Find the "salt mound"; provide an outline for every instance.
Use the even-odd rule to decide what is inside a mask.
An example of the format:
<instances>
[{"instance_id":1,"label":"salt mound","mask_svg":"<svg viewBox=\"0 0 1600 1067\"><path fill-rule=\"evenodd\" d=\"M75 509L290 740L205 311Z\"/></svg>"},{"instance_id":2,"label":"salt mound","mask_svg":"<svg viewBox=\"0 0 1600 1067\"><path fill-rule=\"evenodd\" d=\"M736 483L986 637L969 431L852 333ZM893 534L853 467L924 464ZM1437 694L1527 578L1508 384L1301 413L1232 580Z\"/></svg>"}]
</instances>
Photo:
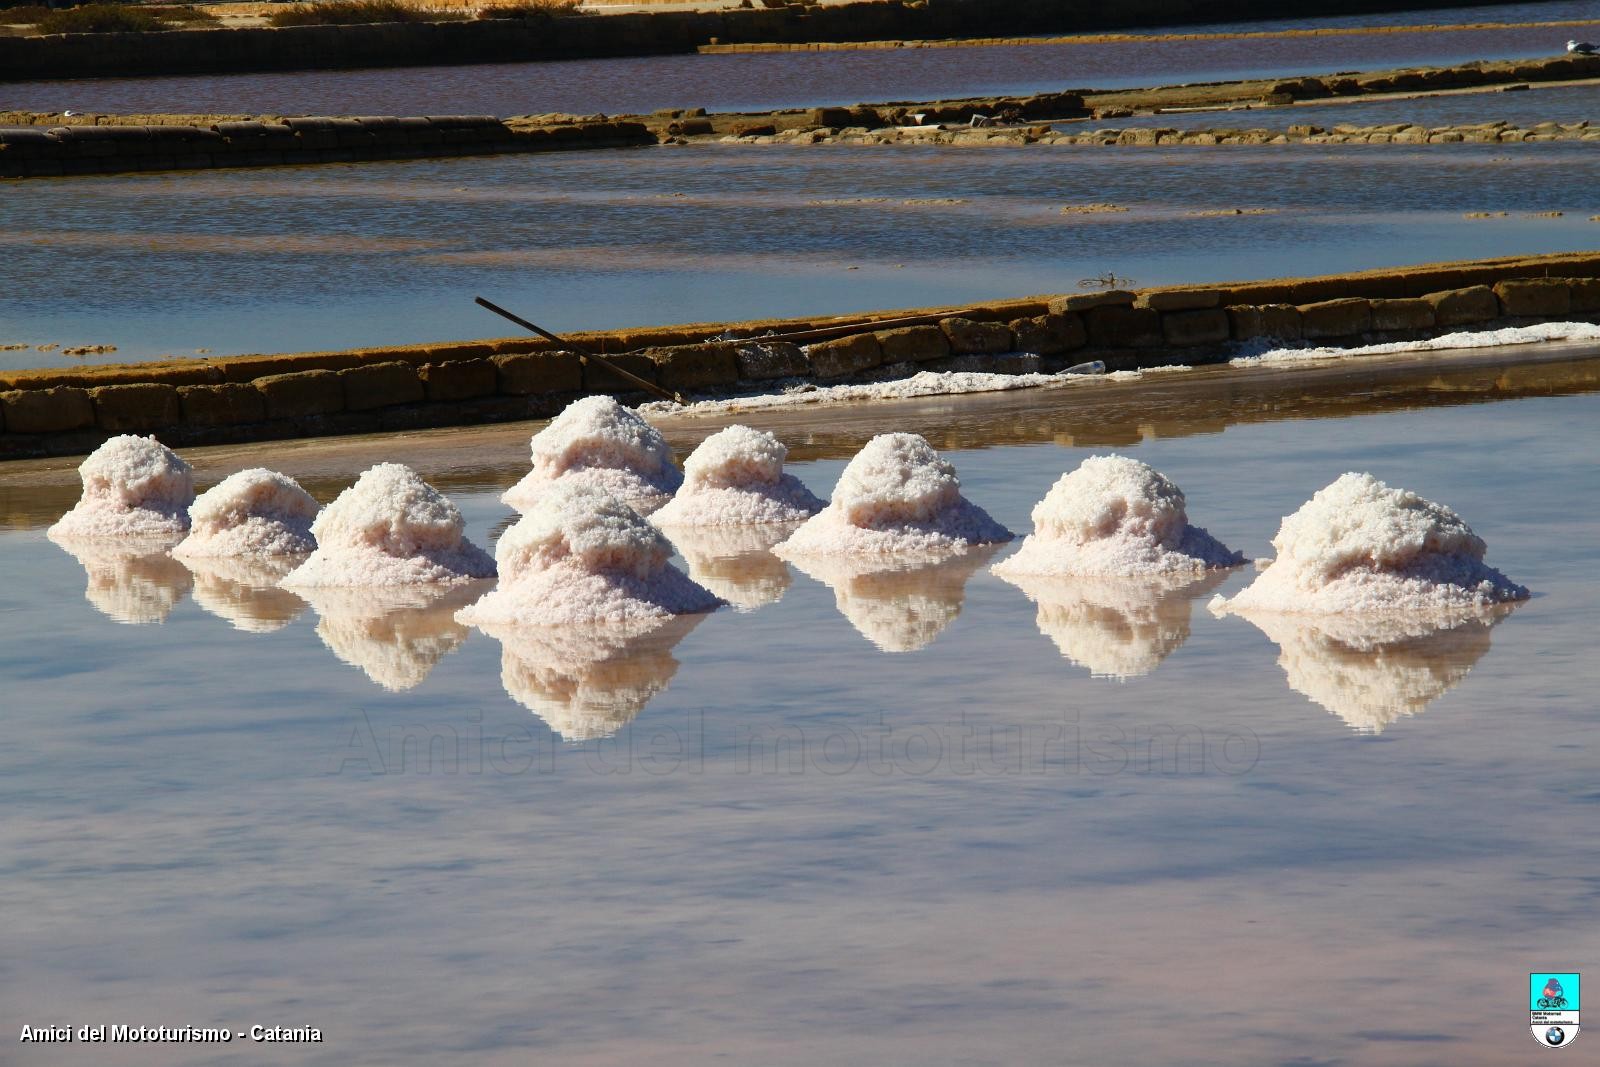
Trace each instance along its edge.
<instances>
[{"instance_id":1,"label":"salt mound","mask_svg":"<svg viewBox=\"0 0 1600 1067\"><path fill-rule=\"evenodd\" d=\"M52 540L101 540L135 538L181 538L189 527L188 508L195 497L191 466L153 437L123 435L111 438L89 455L78 468L84 489L78 503L47 531Z\"/></svg>"},{"instance_id":2,"label":"salt mound","mask_svg":"<svg viewBox=\"0 0 1600 1067\"><path fill-rule=\"evenodd\" d=\"M781 557L791 559L814 555L865 555L955 553L977 544L1008 541L1014 536L982 510L962 497L956 471L921 437L907 432L875 436L844 468L829 505L773 550Z\"/></svg>"},{"instance_id":3,"label":"salt mound","mask_svg":"<svg viewBox=\"0 0 1600 1067\"><path fill-rule=\"evenodd\" d=\"M1295 513L1285 518L1273 543L1277 556L1251 585L1229 601L1215 600L1211 608L1218 613L1264 611L1318 614L1387 612L1456 613L1480 611L1496 604L1528 598L1530 592L1481 562L1487 546L1453 510L1407 491L1391 488L1369 474L1347 473L1317 493Z\"/></svg>"},{"instance_id":4,"label":"salt mound","mask_svg":"<svg viewBox=\"0 0 1600 1067\"><path fill-rule=\"evenodd\" d=\"M187 538L172 550L180 558L217 557L256 557L307 554L317 547L310 528L320 506L293 478L260 467L237 472L199 496L189 510L191 529Z\"/></svg>"},{"instance_id":5,"label":"salt mound","mask_svg":"<svg viewBox=\"0 0 1600 1067\"><path fill-rule=\"evenodd\" d=\"M772 554L771 548L792 534L798 523L747 526L677 526L670 528L669 535L673 544L685 560L690 578L730 604L737 612L748 612L779 601L793 581L788 565Z\"/></svg>"},{"instance_id":6,"label":"salt mound","mask_svg":"<svg viewBox=\"0 0 1600 1067\"><path fill-rule=\"evenodd\" d=\"M833 589L838 610L867 640L883 651L893 653L917 651L931 644L962 612L966 582L997 550L992 547L977 547L954 557L942 555L896 560L869 557L807 556L795 561L796 568Z\"/></svg>"},{"instance_id":7,"label":"salt mound","mask_svg":"<svg viewBox=\"0 0 1600 1067\"><path fill-rule=\"evenodd\" d=\"M689 615L661 619L580 623L557 627L490 627L485 631L502 642L502 683L508 695L541 717L558 736L572 742L609 737L637 717L649 701L666 689L680 665L670 652L705 616Z\"/></svg>"},{"instance_id":8,"label":"salt mound","mask_svg":"<svg viewBox=\"0 0 1600 1067\"><path fill-rule=\"evenodd\" d=\"M734 424L708 437L685 461L683 487L651 520L660 526L735 526L793 522L811 517L824 506L797 478L782 471L788 450L773 434Z\"/></svg>"},{"instance_id":9,"label":"salt mound","mask_svg":"<svg viewBox=\"0 0 1600 1067\"><path fill-rule=\"evenodd\" d=\"M1243 555L1229 550L1204 530L1188 524L1184 493L1168 479L1144 462L1118 455L1093 456L1059 479L1031 513L1036 531L1025 539L1019 551L993 568L997 575L1141 576L1200 573L1210 569L1242 564Z\"/></svg>"},{"instance_id":10,"label":"salt mound","mask_svg":"<svg viewBox=\"0 0 1600 1067\"><path fill-rule=\"evenodd\" d=\"M297 564L297 556L197 556L184 559L194 578L193 600L203 609L244 632L269 633L282 629L305 611L307 604L300 596L278 587L280 582Z\"/></svg>"},{"instance_id":11,"label":"salt mound","mask_svg":"<svg viewBox=\"0 0 1600 1067\"><path fill-rule=\"evenodd\" d=\"M1038 605L1036 623L1041 633L1052 640L1067 660L1090 671L1091 676L1121 680L1149 674L1189 639L1194 598L1224 581L1227 573L1218 571L1197 579L1191 574L1173 574L1131 578L1020 575L1007 578Z\"/></svg>"},{"instance_id":12,"label":"salt mound","mask_svg":"<svg viewBox=\"0 0 1600 1067\"><path fill-rule=\"evenodd\" d=\"M1510 609L1502 608L1438 625L1416 617L1359 615L1299 616L1275 613L1252 614L1246 617L1280 647L1279 663L1291 688L1333 713L1358 732L1378 734L1400 717L1415 715L1458 684L1490 647L1490 630Z\"/></svg>"},{"instance_id":13,"label":"salt mound","mask_svg":"<svg viewBox=\"0 0 1600 1067\"><path fill-rule=\"evenodd\" d=\"M586 397L571 404L531 440L532 471L501 496L504 502L522 512L533 508L554 483L581 485L619 497L639 511L648 513L666 502L682 483L683 476L673 463L670 449L661 434L640 416L604 395Z\"/></svg>"},{"instance_id":14,"label":"salt mound","mask_svg":"<svg viewBox=\"0 0 1600 1067\"><path fill-rule=\"evenodd\" d=\"M188 569L164 552L171 539L157 537L140 540L108 542L85 539L59 542L61 546L83 566L87 578L85 597L96 609L116 622L128 624L148 624L164 622L191 587L192 577Z\"/></svg>"},{"instance_id":15,"label":"salt mound","mask_svg":"<svg viewBox=\"0 0 1600 1067\"><path fill-rule=\"evenodd\" d=\"M483 591L481 585L430 586L308 587L301 592L319 614L316 634L338 659L362 671L374 682L389 691L406 691L422 683L441 659L464 643L470 631L454 620L457 612Z\"/></svg>"},{"instance_id":16,"label":"salt mound","mask_svg":"<svg viewBox=\"0 0 1600 1067\"><path fill-rule=\"evenodd\" d=\"M367 470L319 514L310 528L319 548L282 583L288 588L373 586L393 586L426 583L457 583L495 576L494 562L487 554L462 536L465 523L458 508L405 465L384 462Z\"/></svg>"},{"instance_id":17,"label":"salt mound","mask_svg":"<svg viewBox=\"0 0 1600 1067\"><path fill-rule=\"evenodd\" d=\"M672 549L666 538L623 500L580 484L561 484L550 487L520 520L502 535L495 549L501 580L499 587L461 615L461 621L477 625L561 625L584 622L658 618L713 610L721 601L668 563Z\"/></svg>"}]
</instances>

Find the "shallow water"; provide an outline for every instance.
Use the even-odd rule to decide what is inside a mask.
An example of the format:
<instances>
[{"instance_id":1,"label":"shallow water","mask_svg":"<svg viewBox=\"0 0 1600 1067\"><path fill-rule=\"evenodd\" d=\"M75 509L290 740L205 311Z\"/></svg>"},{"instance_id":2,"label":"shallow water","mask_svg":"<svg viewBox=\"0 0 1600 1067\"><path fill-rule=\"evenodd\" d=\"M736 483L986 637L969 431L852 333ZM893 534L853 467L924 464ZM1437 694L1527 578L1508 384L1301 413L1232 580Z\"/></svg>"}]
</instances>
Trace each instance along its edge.
<instances>
[{"instance_id":1,"label":"shallow water","mask_svg":"<svg viewBox=\"0 0 1600 1067\"><path fill-rule=\"evenodd\" d=\"M1215 371L1208 387L1110 388L1100 404L1066 392L842 409L769 421L800 457L791 471L825 491L863 435L882 428L933 428L973 499L1016 530L1057 474L1109 444L1158 466L1188 492L1191 519L1249 555L1262 555L1279 518L1345 469L1362 469L1452 505L1490 542L1490 560L1539 594L1491 631L1373 656L1302 641L1291 660L1249 623L1206 615L1204 589L1165 602L1089 593L1041 625L1034 603L982 570L833 586L763 563L765 607L715 614L665 643L586 668L528 646L511 650L414 605L384 619L358 604L259 604L250 633L221 619L240 605L215 581L147 565L98 572L86 603L84 569L42 537L70 463L0 468L0 489L15 520L0 536L10 578L0 617L10 736L0 762L9 907L16 914L0 981L17 1020L321 1026L326 1043L276 1051L290 1063L607 1062L647 1055L657 1062L983 1062L1282 1063L1315 1049L1320 1063L1503 1063L1525 1048L1518 997L1525 972L1589 959L1600 945L1587 918L1600 859L1582 834L1550 852L1548 828L1586 826L1593 800L1593 633L1600 611L1593 463L1600 393L1473 402L1520 389L1568 391L1583 375L1480 352L1469 364L1392 379ZM195 452L204 483L238 462L270 460L327 497L373 455L410 459L451 491L481 544L510 517L495 495L525 469L524 436L506 429ZM1431 701L1363 734L1308 697L1352 699L1400 680ZM240 1048L120 1046L119 1063L222 1063ZM572 692L620 712L574 724L557 713ZM564 743L501 686L503 668L516 693L586 741ZM68 1046L28 1048L27 1063L81 1063ZM680 451L715 426L666 424Z\"/></svg>"},{"instance_id":2,"label":"shallow water","mask_svg":"<svg viewBox=\"0 0 1600 1067\"><path fill-rule=\"evenodd\" d=\"M808 315L968 302L1063 291L1110 272L1143 285L1321 273L1407 263L1589 249L1600 232L1590 144L1515 146L1326 146L1153 150L1037 146L1024 149L726 146L29 182L0 198L0 239L8 287L0 344L115 344L118 352L84 358L34 350L0 351L0 367L49 366L195 354L308 350L506 335L505 324L471 304L479 293L555 330ZM1061 207L1109 202L1129 208L1121 214L1062 215ZM1269 214L1217 217L1198 213L1261 208ZM1476 211L1510 211L1507 218L1467 220Z\"/></svg>"}]
</instances>

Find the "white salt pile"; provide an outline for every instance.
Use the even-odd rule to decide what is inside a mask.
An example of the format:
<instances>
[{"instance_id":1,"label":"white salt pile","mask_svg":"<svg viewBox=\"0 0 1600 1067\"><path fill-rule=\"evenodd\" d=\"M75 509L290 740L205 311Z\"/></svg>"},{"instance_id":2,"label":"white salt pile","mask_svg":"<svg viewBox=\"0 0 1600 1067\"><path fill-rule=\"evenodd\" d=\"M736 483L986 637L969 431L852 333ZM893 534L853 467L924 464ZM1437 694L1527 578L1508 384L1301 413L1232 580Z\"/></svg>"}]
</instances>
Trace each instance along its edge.
<instances>
[{"instance_id":1,"label":"white salt pile","mask_svg":"<svg viewBox=\"0 0 1600 1067\"><path fill-rule=\"evenodd\" d=\"M828 506L773 550L778 556L793 560L804 556L952 554L979 544L1009 541L1014 535L961 495L956 471L920 435L893 433L876 436L846 465Z\"/></svg>"},{"instance_id":2,"label":"white salt pile","mask_svg":"<svg viewBox=\"0 0 1600 1067\"><path fill-rule=\"evenodd\" d=\"M1334 714L1359 733L1377 734L1401 717L1417 714L1460 682L1490 647L1490 630L1510 608L1499 608L1464 620L1456 619L1441 625L1413 616L1251 614L1246 617L1280 647L1279 662L1291 687Z\"/></svg>"},{"instance_id":3,"label":"white salt pile","mask_svg":"<svg viewBox=\"0 0 1600 1067\"><path fill-rule=\"evenodd\" d=\"M773 434L734 424L706 438L685 461L683 485L675 497L651 517L656 526L723 527L795 522L816 514L824 505L797 478L782 471L788 450Z\"/></svg>"},{"instance_id":4,"label":"white salt pile","mask_svg":"<svg viewBox=\"0 0 1600 1067\"><path fill-rule=\"evenodd\" d=\"M1036 624L1068 661L1088 670L1093 677L1120 680L1147 675L1189 639L1194 598L1215 587L1226 578L1226 572L1217 571L1197 579L1191 573L1141 577L1017 576L1006 579L1017 585L1037 606Z\"/></svg>"},{"instance_id":5,"label":"white salt pile","mask_svg":"<svg viewBox=\"0 0 1600 1067\"><path fill-rule=\"evenodd\" d=\"M884 652L897 653L917 651L930 645L962 612L966 582L998 549L987 545L952 556L924 557L921 565L903 559L819 555L802 557L794 563L798 570L832 588L839 612L870 642Z\"/></svg>"},{"instance_id":6,"label":"white salt pile","mask_svg":"<svg viewBox=\"0 0 1600 1067\"><path fill-rule=\"evenodd\" d=\"M195 496L191 466L153 437L123 435L111 438L90 454L78 468L84 489L77 505L47 531L52 540L96 540L165 538L169 541L183 536L189 527L188 509Z\"/></svg>"},{"instance_id":7,"label":"white salt pile","mask_svg":"<svg viewBox=\"0 0 1600 1067\"><path fill-rule=\"evenodd\" d=\"M258 467L236 472L198 497L189 509L191 533L172 552L178 558L261 557L308 554L317 547L310 528L320 506L293 478Z\"/></svg>"},{"instance_id":8,"label":"white salt pile","mask_svg":"<svg viewBox=\"0 0 1600 1067\"><path fill-rule=\"evenodd\" d=\"M580 484L557 484L542 494L537 504L501 536L495 550L501 578L498 588L461 614L461 621L480 626L550 626L586 622L654 619L713 610L721 601L668 563L672 549L664 535L621 499Z\"/></svg>"},{"instance_id":9,"label":"white salt pile","mask_svg":"<svg viewBox=\"0 0 1600 1067\"><path fill-rule=\"evenodd\" d=\"M574 484L605 491L645 514L665 503L682 483L683 476L673 462L669 446L658 431L637 414L607 396L590 396L573 403L531 440L532 470L502 496L502 501L522 512L534 507L553 484Z\"/></svg>"},{"instance_id":10,"label":"white salt pile","mask_svg":"<svg viewBox=\"0 0 1600 1067\"><path fill-rule=\"evenodd\" d=\"M1169 480L1144 462L1119 455L1091 456L1076 469L1062 476L1033 510L1034 531L1015 554L994 567L996 575L1060 575L1128 577L1170 574L1195 574L1210 569L1240 565L1244 558L1187 521L1185 494Z\"/></svg>"},{"instance_id":11,"label":"white salt pile","mask_svg":"<svg viewBox=\"0 0 1600 1067\"><path fill-rule=\"evenodd\" d=\"M687 564L689 577L731 605L738 612L749 612L778 601L793 582L788 565L772 554L771 548L794 532L797 522L750 526L675 526L668 529L670 539Z\"/></svg>"},{"instance_id":12,"label":"white salt pile","mask_svg":"<svg viewBox=\"0 0 1600 1067\"><path fill-rule=\"evenodd\" d=\"M385 462L367 470L318 515L310 530L319 546L311 556L282 582L287 588L377 586L393 586L426 583L456 583L495 576L494 560L463 536L464 521L458 508L407 466Z\"/></svg>"},{"instance_id":13,"label":"white salt pile","mask_svg":"<svg viewBox=\"0 0 1600 1067\"><path fill-rule=\"evenodd\" d=\"M150 624L163 622L192 587L192 578L189 570L165 553L171 538L110 542L91 539L69 539L59 544L84 567L87 579L84 597L99 611L116 622L128 624Z\"/></svg>"},{"instance_id":14,"label":"white salt pile","mask_svg":"<svg viewBox=\"0 0 1600 1067\"><path fill-rule=\"evenodd\" d=\"M1317 614L1405 612L1458 615L1529 597L1529 592L1483 562L1486 545L1454 511L1408 491L1391 488L1369 474L1347 473L1320 491L1292 515L1285 518L1273 543L1277 556L1251 585L1230 600L1214 599L1211 606L1214 613L1266 611Z\"/></svg>"},{"instance_id":15,"label":"white salt pile","mask_svg":"<svg viewBox=\"0 0 1600 1067\"><path fill-rule=\"evenodd\" d=\"M269 633L282 629L306 610L307 602L293 593L277 586L298 563L298 556L188 556L183 558L194 579L193 599L201 608L244 632Z\"/></svg>"},{"instance_id":16,"label":"white salt pile","mask_svg":"<svg viewBox=\"0 0 1600 1067\"><path fill-rule=\"evenodd\" d=\"M508 695L541 717L558 736L572 743L611 736L639 715L648 702L667 687L680 665L670 652L705 616L687 615L668 619L579 623L556 627L489 627L485 631L502 642L502 683Z\"/></svg>"},{"instance_id":17,"label":"white salt pile","mask_svg":"<svg viewBox=\"0 0 1600 1067\"><path fill-rule=\"evenodd\" d=\"M315 633L338 659L362 671L373 682L390 691L406 691L422 683L439 661L464 643L470 631L455 620L456 613L479 593L478 586L401 585L354 587L311 587L300 591L320 615Z\"/></svg>"},{"instance_id":18,"label":"white salt pile","mask_svg":"<svg viewBox=\"0 0 1600 1067\"><path fill-rule=\"evenodd\" d=\"M1244 366L1284 364L1350 357L1483 348L1558 341L1600 341L1600 325L1578 322L1537 324L1480 331L1463 331L1423 340L1385 343L1348 348L1275 348L1255 354L1242 355L1231 360L1232 365Z\"/></svg>"}]
</instances>

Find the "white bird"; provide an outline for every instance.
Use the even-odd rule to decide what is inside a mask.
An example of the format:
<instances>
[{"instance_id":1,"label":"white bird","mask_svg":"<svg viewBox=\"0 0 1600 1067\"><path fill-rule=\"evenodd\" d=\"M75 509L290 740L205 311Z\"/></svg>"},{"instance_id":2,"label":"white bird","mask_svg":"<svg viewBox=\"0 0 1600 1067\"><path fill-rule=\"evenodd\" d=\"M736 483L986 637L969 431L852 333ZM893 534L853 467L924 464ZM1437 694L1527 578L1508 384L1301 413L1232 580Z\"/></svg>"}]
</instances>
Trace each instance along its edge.
<instances>
[{"instance_id":1,"label":"white bird","mask_svg":"<svg viewBox=\"0 0 1600 1067\"><path fill-rule=\"evenodd\" d=\"M1600 46L1597 46L1593 43L1574 40L1567 41L1567 52L1573 54L1592 55L1600 53Z\"/></svg>"}]
</instances>

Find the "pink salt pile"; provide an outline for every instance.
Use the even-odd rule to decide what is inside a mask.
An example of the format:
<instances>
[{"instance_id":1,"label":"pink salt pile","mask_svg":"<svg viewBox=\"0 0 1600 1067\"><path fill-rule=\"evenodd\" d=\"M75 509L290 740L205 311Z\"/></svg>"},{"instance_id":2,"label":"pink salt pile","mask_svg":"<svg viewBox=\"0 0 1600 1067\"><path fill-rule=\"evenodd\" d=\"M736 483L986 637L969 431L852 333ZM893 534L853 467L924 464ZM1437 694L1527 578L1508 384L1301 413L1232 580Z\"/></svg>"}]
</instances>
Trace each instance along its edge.
<instances>
[{"instance_id":1,"label":"pink salt pile","mask_svg":"<svg viewBox=\"0 0 1600 1067\"><path fill-rule=\"evenodd\" d=\"M580 484L557 484L543 493L537 503L500 538L495 550L501 580L497 589L460 614L461 621L476 625L533 626L664 618L714 610L722 601L668 563L672 550L665 536L623 500Z\"/></svg>"},{"instance_id":2,"label":"pink salt pile","mask_svg":"<svg viewBox=\"0 0 1600 1067\"><path fill-rule=\"evenodd\" d=\"M574 402L530 441L532 470L502 496L502 501L522 512L531 509L556 484L577 485L606 492L645 514L663 505L680 486L684 477L673 462L669 446L659 432L635 412L624 407L608 396L591 396Z\"/></svg>"},{"instance_id":3,"label":"pink salt pile","mask_svg":"<svg viewBox=\"0 0 1600 1067\"><path fill-rule=\"evenodd\" d=\"M255 467L235 473L198 497L190 508L191 533L172 552L178 558L265 557L308 554L317 547L310 529L319 509L317 503L292 477Z\"/></svg>"},{"instance_id":4,"label":"pink salt pile","mask_svg":"<svg viewBox=\"0 0 1600 1067\"><path fill-rule=\"evenodd\" d=\"M407 466L385 462L370 468L318 515L310 530L319 547L281 583L287 588L381 586L463 582L495 576L494 560L463 536L465 523L459 509Z\"/></svg>"},{"instance_id":5,"label":"pink salt pile","mask_svg":"<svg viewBox=\"0 0 1600 1067\"><path fill-rule=\"evenodd\" d=\"M1034 531L1015 554L995 566L994 573L1001 576L1144 577L1196 573L1243 564L1243 556L1226 548L1203 529L1188 524L1185 496L1177 486L1147 464L1121 455L1091 456L1074 470L1062 476L1033 510Z\"/></svg>"},{"instance_id":6,"label":"pink salt pile","mask_svg":"<svg viewBox=\"0 0 1600 1067\"><path fill-rule=\"evenodd\" d=\"M734 424L708 437L684 462L684 481L676 496L651 517L657 526L743 526L793 522L811 517L824 506L797 478L782 471L788 450L773 434Z\"/></svg>"},{"instance_id":7,"label":"pink salt pile","mask_svg":"<svg viewBox=\"0 0 1600 1067\"><path fill-rule=\"evenodd\" d=\"M52 540L166 540L168 544L189 529L188 507L195 498L191 466L154 438L123 435L111 438L89 455L78 468L84 489L76 505L47 531Z\"/></svg>"},{"instance_id":8,"label":"pink salt pile","mask_svg":"<svg viewBox=\"0 0 1600 1067\"><path fill-rule=\"evenodd\" d=\"M846 465L828 506L773 550L780 558L793 559L809 556L894 555L938 556L962 552L976 545L1010 540L1014 535L961 495L956 471L918 434L893 433L876 436Z\"/></svg>"}]
</instances>

